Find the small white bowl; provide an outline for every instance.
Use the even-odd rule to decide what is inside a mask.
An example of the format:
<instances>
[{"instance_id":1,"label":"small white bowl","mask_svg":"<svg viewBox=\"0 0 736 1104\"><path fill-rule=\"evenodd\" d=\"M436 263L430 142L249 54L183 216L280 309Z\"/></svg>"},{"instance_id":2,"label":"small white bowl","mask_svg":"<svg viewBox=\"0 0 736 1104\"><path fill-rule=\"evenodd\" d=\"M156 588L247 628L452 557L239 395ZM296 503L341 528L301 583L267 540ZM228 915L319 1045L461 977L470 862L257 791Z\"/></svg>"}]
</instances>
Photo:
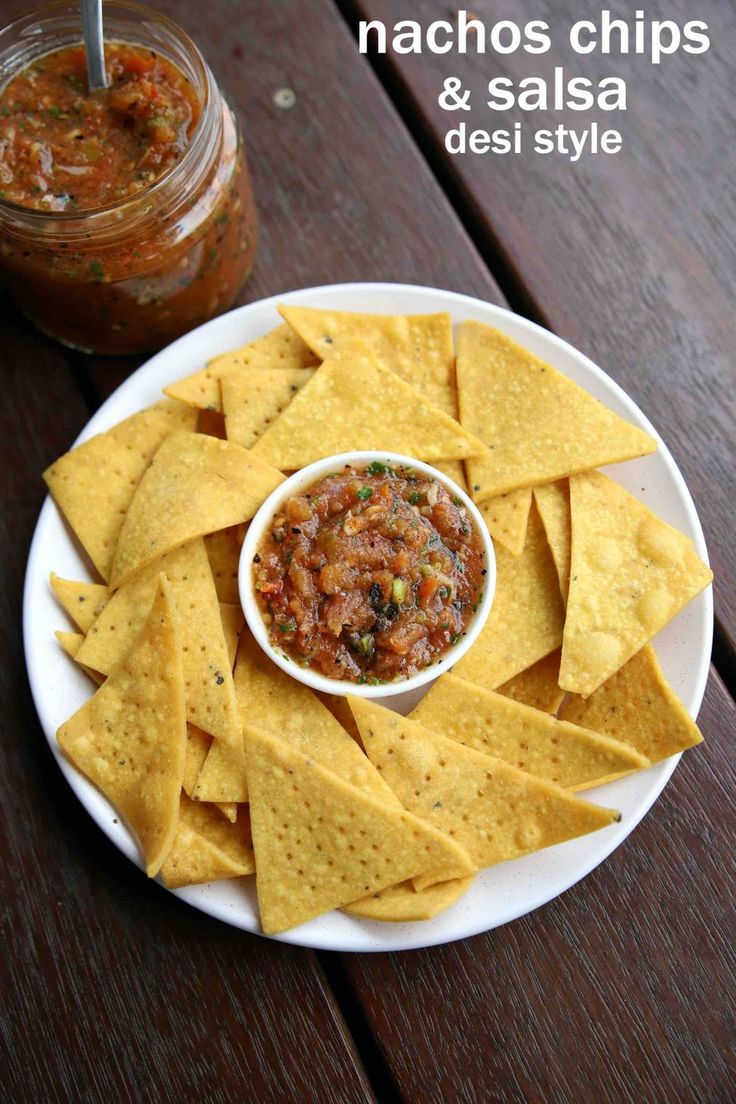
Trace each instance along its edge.
<instances>
[{"instance_id":1,"label":"small white bowl","mask_svg":"<svg viewBox=\"0 0 736 1104\"><path fill-rule=\"evenodd\" d=\"M313 689L337 696L353 695L366 698L396 698L425 686L458 662L476 640L489 614L494 597L496 580L496 563L492 539L479 511L463 489L441 472L427 464L396 453L376 451L356 451L328 457L312 463L289 477L264 502L250 523L242 548L239 564L239 593L246 621L256 641L273 662L289 675ZM484 551L485 583L480 604L466 632L458 643L451 645L441 659L413 677L375 686L330 678L299 664L284 651L271 643L268 629L263 620L253 585L252 573L253 559L270 524L286 500L311 486L327 474L349 464L360 469L374 461L379 461L395 467L410 467L431 477L447 488L463 502L482 539Z\"/></svg>"}]
</instances>

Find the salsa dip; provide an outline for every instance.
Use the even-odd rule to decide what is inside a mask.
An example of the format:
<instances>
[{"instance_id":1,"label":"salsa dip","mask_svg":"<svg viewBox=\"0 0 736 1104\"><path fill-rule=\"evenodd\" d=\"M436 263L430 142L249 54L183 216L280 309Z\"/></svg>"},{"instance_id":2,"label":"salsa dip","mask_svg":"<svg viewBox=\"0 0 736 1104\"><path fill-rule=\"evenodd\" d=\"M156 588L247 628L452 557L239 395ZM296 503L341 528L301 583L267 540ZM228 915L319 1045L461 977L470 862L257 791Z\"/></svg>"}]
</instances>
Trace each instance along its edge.
<instances>
[{"instance_id":1,"label":"salsa dip","mask_svg":"<svg viewBox=\"0 0 736 1104\"><path fill-rule=\"evenodd\" d=\"M490 606L495 580L495 564L490 538L477 511L462 490L440 472L411 458L379 453L355 453L320 461L287 480L265 503L250 526L241 558L241 592L250 629L274 660L300 680L329 692L341 692L335 683L346 683L344 692L383 688L393 692L428 681L459 659L478 633Z\"/></svg>"}]
</instances>

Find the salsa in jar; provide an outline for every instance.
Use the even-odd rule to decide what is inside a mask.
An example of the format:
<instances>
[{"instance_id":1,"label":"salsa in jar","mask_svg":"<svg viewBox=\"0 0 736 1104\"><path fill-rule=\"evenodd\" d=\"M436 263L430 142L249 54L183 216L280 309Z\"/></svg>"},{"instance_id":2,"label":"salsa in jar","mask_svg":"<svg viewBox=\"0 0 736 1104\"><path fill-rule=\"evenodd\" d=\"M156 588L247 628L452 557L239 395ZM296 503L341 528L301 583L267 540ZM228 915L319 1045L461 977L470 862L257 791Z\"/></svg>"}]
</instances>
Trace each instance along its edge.
<instances>
[{"instance_id":1,"label":"salsa in jar","mask_svg":"<svg viewBox=\"0 0 736 1104\"><path fill-rule=\"evenodd\" d=\"M483 541L463 502L442 483L415 469L375 461L363 469L348 465L284 502L253 559L253 584L272 644L300 664L334 679L373 684L405 680L434 664L464 635L481 601L486 572Z\"/></svg>"},{"instance_id":2,"label":"salsa in jar","mask_svg":"<svg viewBox=\"0 0 736 1104\"><path fill-rule=\"evenodd\" d=\"M125 354L155 349L230 306L252 267L256 245L256 214L239 126L194 44L164 17L133 4L106 4L106 28L131 34L105 42L109 88L89 92L84 47L75 42L44 51L16 71L0 90L0 268L21 308L44 331L84 351ZM51 45L61 32L41 14L33 18L41 27L40 41ZM3 56L3 40L16 24L0 33L0 63ZM144 31L153 41L135 41L131 36Z\"/></svg>"}]
</instances>

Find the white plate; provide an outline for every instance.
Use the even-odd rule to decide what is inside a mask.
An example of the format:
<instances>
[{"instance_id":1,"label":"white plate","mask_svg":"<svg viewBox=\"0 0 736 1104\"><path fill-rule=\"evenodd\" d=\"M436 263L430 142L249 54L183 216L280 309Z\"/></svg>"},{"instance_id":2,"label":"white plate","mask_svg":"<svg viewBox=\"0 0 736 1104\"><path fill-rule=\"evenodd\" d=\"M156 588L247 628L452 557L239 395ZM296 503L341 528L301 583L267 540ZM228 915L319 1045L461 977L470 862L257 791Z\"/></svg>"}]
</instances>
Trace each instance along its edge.
<instances>
[{"instance_id":1,"label":"white plate","mask_svg":"<svg viewBox=\"0 0 736 1104\"><path fill-rule=\"evenodd\" d=\"M327 286L299 291L250 304L214 320L176 341L137 370L94 415L77 441L83 441L160 398L162 387L202 366L208 357L255 339L281 321L275 309L279 302L334 309L394 313L450 312L456 324L473 318L497 327L566 374L623 417L657 437L660 446L654 455L612 467L609 474L666 520L691 537L701 558L708 559L703 534L690 494L672 457L654 428L623 390L592 362L563 341L525 319L483 301L440 290L409 285L368 283ZM590 835L484 871L461 900L434 920L409 924L383 924L332 912L277 937L285 942L340 951L388 951L440 944L489 930L515 919L548 902L588 874L624 840L654 803L676 767L677 756L640 773L585 793L594 800L622 811L622 822ZM55 741L55 729L89 697L92 688L86 676L61 652L53 631L67 626L48 584L51 570L66 578L84 578L89 572L50 498L41 510L30 552L24 592L24 641L29 678L38 713L49 744L69 784L98 825L123 853L140 866L138 851L131 836L104 797L66 762ZM712 593L709 587L657 636L656 648L667 678L693 717L697 716L708 676L713 620ZM206 913L245 930L260 934L253 878L176 890L176 895Z\"/></svg>"}]
</instances>

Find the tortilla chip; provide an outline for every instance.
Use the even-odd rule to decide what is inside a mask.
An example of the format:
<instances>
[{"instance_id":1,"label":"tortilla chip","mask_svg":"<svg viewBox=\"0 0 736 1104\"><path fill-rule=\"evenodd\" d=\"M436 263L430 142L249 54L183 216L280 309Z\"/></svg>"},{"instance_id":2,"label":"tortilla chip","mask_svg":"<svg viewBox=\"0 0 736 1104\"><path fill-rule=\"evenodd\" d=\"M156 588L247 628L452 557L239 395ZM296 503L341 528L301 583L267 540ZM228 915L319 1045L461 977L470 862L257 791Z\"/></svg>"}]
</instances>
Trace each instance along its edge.
<instances>
[{"instance_id":1,"label":"tortilla chip","mask_svg":"<svg viewBox=\"0 0 736 1104\"><path fill-rule=\"evenodd\" d=\"M248 815L243 815L234 825L228 824L212 806L192 801L183 793L180 800L179 822L173 844L160 872L163 883L170 888L180 888L187 885L207 883L218 880L243 876L256 871Z\"/></svg>"},{"instance_id":2,"label":"tortilla chip","mask_svg":"<svg viewBox=\"0 0 736 1104\"><path fill-rule=\"evenodd\" d=\"M556 713L565 695L558 684L559 669L561 650L557 649L511 679L497 687L497 692L523 704L528 705L548 713Z\"/></svg>"},{"instance_id":3,"label":"tortilla chip","mask_svg":"<svg viewBox=\"0 0 736 1104\"><path fill-rule=\"evenodd\" d=\"M458 331L457 374L461 424L488 444L490 453L468 462L467 468L472 494L478 502L506 492L559 479L573 473L651 453L656 449L655 439L618 416L568 378L520 346L499 331L476 321L463 322Z\"/></svg>"},{"instance_id":4,"label":"tortilla chip","mask_svg":"<svg viewBox=\"0 0 736 1104\"><path fill-rule=\"evenodd\" d=\"M94 437L61 457L45 471L43 477L54 499L102 578L109 581L116 546L125 515L139 482L161 442L174 431L194 429L196 414L185 406L165 400L146 409L120 423L107 432Z\"/></svg>"},{"instance_id":5,"label":"tortilla chip","mask_svg":"<svg viewBox=\"0 0 736 1104\"><path fill-rule=\"evenodd\" d=\"M83 634L87 632L108 600L108 588L99 584L62 579L52 572L50 576L50 583L56 597L62 607Z\"/></svg>"},{"instance_id":6,"label":"tortilla chip","mask_svg":"<svg viewBox=\"0 0 736 1104\"><path fill-rule=\"evenodd\" d=\"M225 642L232 670L235 664L240 637L243 631L245 623L242 607L238 604L220 603L219 606Z\"/></svg>"},{"instance_id":7,"label":"tortilla chip","mask_svg":"<svg viewBox=\"0 0 736 1104\"><path fill-rule=\"evenodd\" d=\"M405 808L462 844L478 868L506 861L601 828L620 818L616 812L598 807L575 796L551 782L536 777L428 729L366 699L349 698L366 750ZM431 872L413 879L419 891L439 880Z\"/></svg>"},{"instance_id":8,"label":"tortilla chip","mask_svg":"<svg viewBox=\"0 0 736 1104\"><path fill-rule=\"evenodd\" d=\"M240 348L218 356L209 361L205 368L165 388L166 394L194 407L222 412L220 379L223 374L239 367L300 369L313 366L317 359L294 331L286 324L280 325L260 338Z\"/></svg>"},{"instance_id":9,"label":"tortilla chip","mask_svg":"<svg viewBox=\"0 0 736 1104\"><path fill-rule=\"evenodd\" d=\"M481 504L479 508L492 537L506 548L514 557L519 557L523 552L531 503L532 493L529 487L495 497Z\"/></svg>"},{"instance_id":10,"label":"tortilla chip","mask_svg":"<svg viewBox=\"0 0 736 1104\"><path fill-rule=\"evenodd\" d=\"M268 427L290 403L298 391L314 374L314 369L256 368L239 369L223 374L221 379L222 401L226 424L227 439L249 449Z\"/></svg>"},{"instance_id":11,"label":"tortilla chip","mask_svg":"<svg viewBox=\"0 0 736 1104\"><path fill-rule=\"evenodd\" d=\"M695 746L703 740L698 728L665 679L653 648L648 644L587 699L569 695L560 712L562 718L619 740L624 740L655 763Z\"/></svg>"},{"instance_id":12,"label":"tortilla chip","mask_svg":"<svg viewBox=\"0 0 736 1104\"><path fill-rule=\"evenodd\" d=\"M439 393L454 385L454 352L451 317L448 313L391 316L387 315L322 310L281 305L279 312L321 360L342 354L357 344L363 345L378 361L435 402ZM455 416L453 408L446 411Z\"/></svg>"},{"instance_id":13,"label":"tortilla chip","mask_svg":"<svg viewBox=\"0 0 736 1104\"><path fill-rule=\"evenodd\" d=\"M194 798L194 792L198 778L213 742L213 738L193 725L187 723L187 736L185 754L185 763L182 787L187 797ZM234 802L212 803L216 809L232 823L236 823L238 811L238 804Z\"/></svg>"},{"instance_id":14,"label":"tortilla chip","mask_svg":"<svg viewBox=\"0 0 736 1104\"><path fill-rule=\"evenodd\" d=\"M699 559L688 537L666 523L611 479L595 471L573 477L570 481L572 528L573 534L570 585L559 681L564 689L587 697L613 675L713 579L711 569Z\"/></svg>"},{"instance_id":15,"label":"tortilla chip","mask_svg":"<svg viewBox=\"0 0 736 1104\"><path fill-rule=\"evenodd\" d=\"M185 756L186 724L183 669L175 616L166 579L162 576L148 617L134 645L94 695L57 731L57 740L70 761L94 782L129 824L141 844L147 873L152 877L158 873L172 845L177 826Z\"/></svg>"},{"instance_id":16,"label":"tortilla chip","mask_svg":"<svg viewBox=\"0 0 736 1104\"><path fill-rule=\"evenodd\" d=\"M244 729L253 839L257 872L256 883L263 930L267 935L292 928L312 918L437 866L456 866L460 874L472 873L473 867L464 850L441 833L396 806L392 806L355 787L292 746L245 725Z\"/></svg>"},{"instance_id":17,"label":"tortilla chip","mask_svg":"<svg viewBox=\"0 0 736 1104\"><path fill-rule=\"evenodd\" d=\"M494 601L487 621L477 641L455 667L455 674L489 689L495 689L546 656L560 646L563 632L564 614L556 572L539 515L533 505L530 514L527 535L522 555L517 559L502 546L496 547L497 580Z\"/></svg>"},{"instance_id":18,"label":"tortilla chip","mask_svg":"<svg viewBox=\"0 0 736 1104\"><path fill-rule=\"evenodd\" d=\"M548 779L567 789L587 788L620 774L649 767L649 759L635 751L630 745L570 723L563 722L548 714L467 682L449 674L440 677L410 716L428 728L487 755L493 756L536 777Z\"/></svg>"},{"instance_id":19,"label":"tortilla chip","mask_svg":"<svg viewBox=\"0 0 736 1104\"><path fill-rule=\"evenodd\" d=\"M412 881L406 881L363 898L344 907L345 912L362 918L380 921L399 922L408 922L429 920L451 906L467 891L474 880L472 876L466 878L456 879L431 886L421 892L416 891Z\"/></svg>"},{"instance_id":20,"label":"tortilla chip","mask_svg":"<svg viewBox=\"0 0 736 1104\"><path fill-rule=\"evenodd\" d=\"M67 655L78 663L77 654L84 640L84 634L80 633L61 631L56 631L54 635L62 648ZM98 686L106 680L104 675L83 664L78 664Z\"/></svg>"},{"instance_id":21,"label":"tortilla chip","mask_svg":"<svg viewBox=\"0 0 736 1104\"><path fill-rule=\"evenodd\" d=\"M162 572L166 573L177 618L184 666L187 719L222 742L241 747L240 726L232 677L232 665L224 632L220 609L203 541L198 539L176 549L134 575L115 592L90 630L78 655L78 660L108 675L131 645L147 616Z\"/></svg>"},{"instance_id":22,"label":"tortilla chip","mask_svg":"<svg viewBox=\"0 0 736 1104\"><path fill-rule=\"evenodd\" d=\"M247 451L230 442L199 434L174 433L164 441L142 479L127 512L115 552L111 581L115 587L162 555L192 539L249 520L264 500L283 480L282 474Z\"/></svg>"},{"instance_id":23,"label":"tortilla chip","mask_svg":"<svg viewBox=\"0 0 736 1104\"><path fill-rule=\"evenodd\" d=\"M206 535L205 544L211 567L220 603L239 604L238 570L240 554L247 526L239 525Z\"/></svg>"},{"instance_id":24,"label":"tortilla chip","mask_svg":"<svg viewBox=\"0 0 736 1104\"><path fill-rule=\"evenodd\" d=\"M249 454L285 470L295 470L323 457L350 450L363 449L395 451L426 461L464 458L485 450L483 444L462 429L456 421L381 363L367 349L356 346L342 354L335 354L318 369L312 378L298 393L286 409L256 442Z\"/></svg>"},{"instance_id":25,"label":"tortilla chip","mask_svg":"<svg viewBox=\"0 0 736 1104\"><path fill-rule=\"evenodd\" d=\"M572 540L569 486L567 479L557 482L534 488L534 497L545 531L557 572L563 600L566 605L569 587Z\"/></svg>"}]
</instances>

